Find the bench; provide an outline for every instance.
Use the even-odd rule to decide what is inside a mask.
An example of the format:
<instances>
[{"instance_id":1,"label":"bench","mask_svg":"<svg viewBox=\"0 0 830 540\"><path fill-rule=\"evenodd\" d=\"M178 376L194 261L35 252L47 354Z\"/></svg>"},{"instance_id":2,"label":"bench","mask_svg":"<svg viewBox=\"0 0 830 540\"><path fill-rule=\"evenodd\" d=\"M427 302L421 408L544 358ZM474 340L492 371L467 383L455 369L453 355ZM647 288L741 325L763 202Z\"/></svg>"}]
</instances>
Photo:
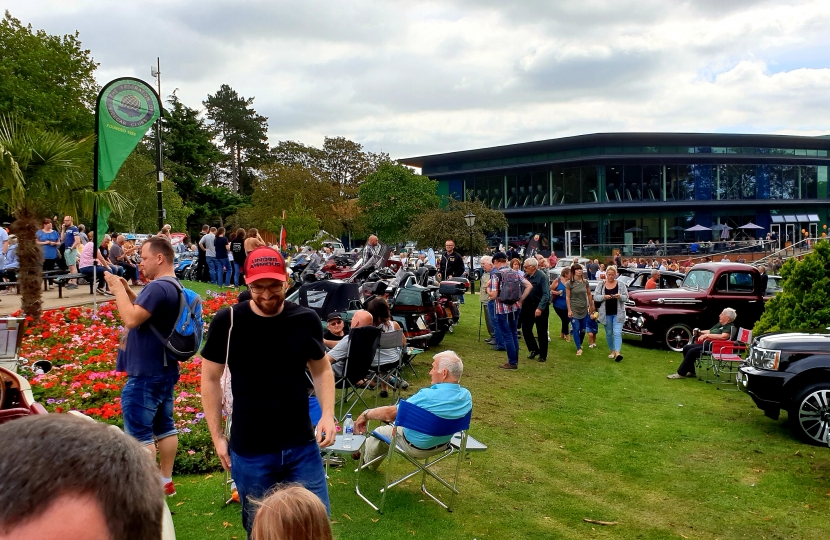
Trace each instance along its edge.
<instances>
[{"instance_id":1,"label":"bench","mask_svg":"<svg viewBox=\"0 0 830 540\"><path fill-rule=\"evenodd\" d=\"M54 276L44 277L45 281L47 279L52 281L58 286L59 298L63 298L63 288L67 286L70 280L86 278L85 274L77 273L72 274L63 274ZM94 283L89 280L89 293L93 295L93 289Z\"/></svg>"}]
</instances>

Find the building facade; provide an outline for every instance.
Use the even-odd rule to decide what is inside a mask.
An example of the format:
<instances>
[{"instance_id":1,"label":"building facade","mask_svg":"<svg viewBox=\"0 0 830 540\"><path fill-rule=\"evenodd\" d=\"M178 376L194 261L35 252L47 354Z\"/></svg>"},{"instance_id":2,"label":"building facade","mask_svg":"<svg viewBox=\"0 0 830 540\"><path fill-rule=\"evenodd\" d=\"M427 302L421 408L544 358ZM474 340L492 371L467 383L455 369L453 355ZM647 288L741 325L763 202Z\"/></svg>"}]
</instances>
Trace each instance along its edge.
<instances>
[{"instance_id":1,"label":"building facade","mask_svg":"<svg viewBox=\"0 0 830 540\"><path fill-rule=\"evenodd\" d=\"M421 168L423 174L438 181L439 194L459 199L476 198L495 208L502 209L509 221L509 230L497 233L509 242L522 242L539 233L543 247L550 246L560 255L577 249L606 251L602 246L632 246L653 239L665 243L690 241L694 236L683 231L695 225L710 227L721 224L732 228L731 234L760 238L773 231L783 242L802 240L805 231L814 237L826 231L830 209L827 189L830 138L769 135L652 133L611 133L586 135L496 147L400 159L400 163ZM738 229L749 223L757 224L761 229Z\"/></svg>"}]
</instances>

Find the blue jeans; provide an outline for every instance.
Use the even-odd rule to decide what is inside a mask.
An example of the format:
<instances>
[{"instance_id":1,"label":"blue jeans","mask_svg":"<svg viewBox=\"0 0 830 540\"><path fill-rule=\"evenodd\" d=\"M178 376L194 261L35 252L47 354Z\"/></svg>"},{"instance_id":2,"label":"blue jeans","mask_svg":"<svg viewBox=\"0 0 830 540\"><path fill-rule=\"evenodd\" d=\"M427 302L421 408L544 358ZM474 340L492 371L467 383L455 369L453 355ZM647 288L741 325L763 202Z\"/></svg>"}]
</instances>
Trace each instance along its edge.
<instances>
[{"instance_id":1,"label":"blue jeans","mask_svg":"<svg viewBox=\"0 0 830 540\"><path fill-rule=\"evenodd\" d=\"M493 326L494 334L494 338L496 342L497 347L501 349L506 349L505 345L505 341L502 335L498 325L496 324L495 305L495 300L490 300L486 306L491 322Z\"/></svg>"},{"instance_id":2,"label":"blue jeans","mask_svg":"<svg viewBox=\"0 0 830 540\"><path fill-rule=\"evenodd\" d=\"M234 272L234 286L238 288L239 286L240 278L240 274L242 270L242 266L236 262L234 260L233 264Z\"/></svg>"},{"instance_id":3,"label":"blue jeans","mask_svg":"<svg viewBox=\"0 0 830 540\"><path fill-rule=\"evenodd\" d=\"M623 321L618 319L618 315L606 315L606 321L605 326L606 338L609 350L620 352L622 343L622 335Z\"/></svg>"},{"instance_id":4,"label":"blue jeans","mask_svg":"<svg viewBox=\"0 0 830 540\"><path fill-rule=\"evenodd\" d=\"M498 328L498 332L502 335L504 341L504 345L507 352L508 362L513 365L518 365L518 347L517 324L517 313L510 313L508 314L496 314L494 327Z\"/></svg>"},{"instance_id":5,"label":"blue jeans","mask_svg":"<svg viewBox=\"0 0 830 540\"><path fill-rule=\"evenodd\" d=\"M581 340L584 336L584 333L589 325L590 317L587 313L584 317L580 318L571 317L571 332L573 336L573 340L577 350L581 350L582 346Z\"/></svg>"},{"instance_id":6,"label":"blue jeans","mask_svg":"<svg viewBox=\"0 0 830 540\"><path fill-rule=\"evenodd\" d=\"M96 266L94 271L96 280L96 285L98 289L108 290L108 285L103 276L104 273L111 273L110 267ZM79 268L79 273L83 274L88 281L93 281L93 266L86 266L88 267Z\"/></svg>"},{"instance_id":7,"label":"blue jeans","mask_svg":"<svg viewBox=\"0 0 830 540\"><path fill-rule=\"evenodd\" d=\"M219 265L222 271L217 270L217 284L222 285L229 286L230 282L232 266L229 258L222 259L217 259Z\"/></svg>"},{"instance_id":8,"label":"blue jeans","mask_svg":"<svg viewBox=\"0 0 830 540\"><path fill-rule=\"evenodd\" d=\"M122 391L121 403L125 432L133 437L142 444L147 445L177 433L173 418L174 390L175 385L179 378L178 370L170 368L168 373L162 375L142 376L130 376Z\"/></svg>"},{"instance_id":9,"label":"blue jeans","mask_svg":"<svg viewBox=\"0 0 830 540\"><path fill-rule=\"evenodd\" d=\"M210 283L214 284L218 284L217 277L220 277L221 265L216 257L211 257L207 256L206 260L210 275Z\"/></svg>"},{"instance_id":10,"label":"blue jeans","mask_svg":"<svg viewBox=\"0 0 830 540\"><path fill-rule=\"evenodd\" d=\"M326 507L327 513L331 513L326 478L319 447L314 440L303 446L286 449L280 452L250 456L241 456L230 450L232 477L236 483L242 505L242 514L243 526L250 536L251 528L256 509L249 499L261 500L265 494L277 484L288 483L299 483L319 497Z\"/></svg>"}]
</instances>

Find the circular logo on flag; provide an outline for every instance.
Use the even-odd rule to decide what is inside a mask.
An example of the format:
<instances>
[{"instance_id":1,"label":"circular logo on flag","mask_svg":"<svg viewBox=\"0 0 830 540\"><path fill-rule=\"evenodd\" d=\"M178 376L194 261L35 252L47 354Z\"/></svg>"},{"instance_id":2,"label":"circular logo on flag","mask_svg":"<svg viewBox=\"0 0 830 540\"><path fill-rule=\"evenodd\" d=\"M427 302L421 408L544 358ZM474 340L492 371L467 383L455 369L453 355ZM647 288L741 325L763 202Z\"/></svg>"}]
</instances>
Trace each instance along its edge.
<instances>
[{"instance_id":1,"label":"circular logo on flag","mask_svg":"<svg viewBox=\"0 0 830 540\"><path fill-rule=\"evenodd\" d=\"M125 82L112 87L106 94L106 108L113 119L122 126L132 128L138 128L148 123L155 116L155 102L148 90L139 84Z\"/></svg>"}]
</instances>

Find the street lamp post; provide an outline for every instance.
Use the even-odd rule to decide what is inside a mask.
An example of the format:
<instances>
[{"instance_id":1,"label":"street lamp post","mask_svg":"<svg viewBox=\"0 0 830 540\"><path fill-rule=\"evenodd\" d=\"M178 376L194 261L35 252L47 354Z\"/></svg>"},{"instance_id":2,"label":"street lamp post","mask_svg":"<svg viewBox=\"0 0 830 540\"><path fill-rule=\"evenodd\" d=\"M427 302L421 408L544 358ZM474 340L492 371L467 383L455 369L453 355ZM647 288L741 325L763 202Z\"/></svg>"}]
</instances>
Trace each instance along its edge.
<instances>
[{"instance_id":1,"label":"street lamp post","mask_svg":"<svg viewBox=\"0 0 830 540\"><path fill-rule=\"evenodd\" d=\"M470 266L470 274L469 272L470 281L471 293L475 295L475 276L473 260L473 229L475 224L476 216L471 211L463 217L470 231L470 250L469 254L470 260L469 264Z\"/></svg>"}]
</instances>

